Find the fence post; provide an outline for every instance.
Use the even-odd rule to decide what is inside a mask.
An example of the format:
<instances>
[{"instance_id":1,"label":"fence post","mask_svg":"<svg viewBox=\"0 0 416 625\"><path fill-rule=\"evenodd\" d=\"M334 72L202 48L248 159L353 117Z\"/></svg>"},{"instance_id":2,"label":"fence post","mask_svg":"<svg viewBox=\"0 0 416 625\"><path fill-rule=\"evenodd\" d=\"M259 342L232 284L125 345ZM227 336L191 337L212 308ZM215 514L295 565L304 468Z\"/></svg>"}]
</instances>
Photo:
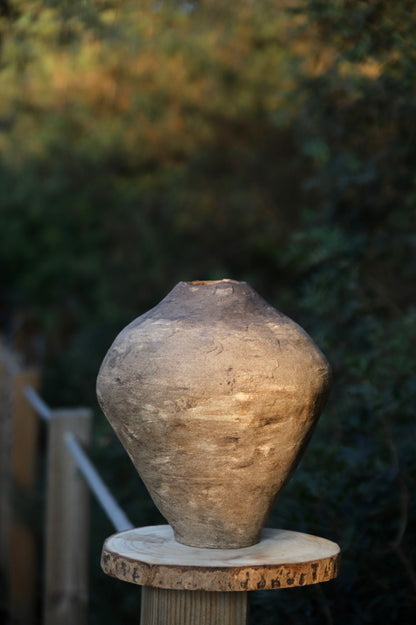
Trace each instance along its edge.
<instances>
[{"instance_id":1,"label":"fence post","mask_svg":"<svg viewBox=\"0 0 416 625\"><path fill-rule=\"evenodd\" d=\"M8 589L10 614L15 624L29 625L36 621L36 595L38 577L35 534L10 500L15 495L32 498L37 474L37 449L39 425L37 415L24 396L23 390L26 384L38 389L40 381L40 373L36 368L20 368L17 356L11 351L2 346L1 350L2 376L1 456L1 475L3 484L1 496L1 545Z\"/></svg>"},{"instance_id":2,"label":"fence post","mask_svg":"<svg viewBox=\"0 0 416 625\"><path fill-rule=\"evenodd\" d=\"M16 488L24 496L33 499L33 491L35 487L37 474L37 467L39 420L35 412L26 399L23 392L25 386L30 385L35 389L39 387L40 377L39 371L35 369L20 369L14 377L12 391L12 407L13 411L11 467L12 487ZM10 568L11 582L11 610L15 623L25 625L36 622L36 594L38 577L38 569L36 549L36 542L34 532L15 510L14 510L11 535L11 564Z\"/></svg>"},{"instance_id":3,"label":"fence post","mask_svg":"<svg viewBox=\"0 0 416 625\"><path fill-rule=\"evenodd\" d=\"M88 489L65 442L65 434L69 432L75 435L82 445L87 446L89 442L92 412L88 409L51 410L49 425L48 450L47 486L46 552L45 599L44 625L87 625L88 588L89 530L89 494Z\"/></svg>"},{"instance_id":4,"label":"fence post","mask_svg":"<svg viewBox=\"0 0 416 625\"><path fill-rule=\"evenodd\" d=\"M4 582L9 586L10 558L10 531L11 523L10 514L11 514L9 497L10 485L11 426L11 400L10 385L11 369L17 369L17 364L10 353L0 341L0 565L1 571L4 577Z\"/></svg>"}]
</instances>

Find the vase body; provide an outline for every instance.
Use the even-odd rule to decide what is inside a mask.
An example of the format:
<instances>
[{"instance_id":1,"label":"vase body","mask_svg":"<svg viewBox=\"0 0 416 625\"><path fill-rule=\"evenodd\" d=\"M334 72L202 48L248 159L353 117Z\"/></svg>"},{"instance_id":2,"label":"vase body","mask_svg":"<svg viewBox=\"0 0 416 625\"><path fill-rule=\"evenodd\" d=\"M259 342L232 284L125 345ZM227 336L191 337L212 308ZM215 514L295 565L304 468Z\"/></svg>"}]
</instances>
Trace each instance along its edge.
<instances>
[{"instance_id":1,"label":"vase body","mask_svg":"<svg viewBox=\"0 0 416 625\"><path fill-rule=\"evenodd\" d=\"M256 543L273 504L295 468L328 396L330 385L330 369L326 359L307 334L294 322L268 304L247 283L228 280L211 282L179 283L157 306L134 321L119 334L103 361L97 381L97 394L102 408L133 462L157 507L173 528L177 541L196 547L239 548Z\"/></svg>"}]
</instances>

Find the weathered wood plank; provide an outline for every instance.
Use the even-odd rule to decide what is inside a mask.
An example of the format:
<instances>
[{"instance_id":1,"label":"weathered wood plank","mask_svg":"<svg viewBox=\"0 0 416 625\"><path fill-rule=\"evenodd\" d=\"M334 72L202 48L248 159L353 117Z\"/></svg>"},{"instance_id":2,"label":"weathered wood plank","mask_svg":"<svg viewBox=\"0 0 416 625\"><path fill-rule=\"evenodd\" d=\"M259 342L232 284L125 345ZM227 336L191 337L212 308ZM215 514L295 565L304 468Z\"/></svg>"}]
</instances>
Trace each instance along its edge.
<instances>
[{"instance_id":1,"label":"weathered wood plank","mask_svg":"<svg viewBox=\"0 0 416 625\"><path fill-rule=\"evenodd\" d=\"M47 481L46 559L45 615L44 625L87 625L89 534L89 496L88 489L65 442L65 433L72 432L83 445L88 445L90 435L91 411L87 409L52 410L49 425Z\"/></svg>"},{"instance_id":2,"label":"weathered wood plank","mask_svg":"<svg viewBox=\"0 0 416 625\"><path fill-rule=\"evenodd\" d=\"M12 432L11 413L11 402L12 398L11 387L12 386L11 377L13 370L17 371L18 364L0 340L0 568L5 581L9 586L10 554L11 512L10 503L10 469Z\"/></svg>"},{"instance_id":3,"label":"weathered wood plank","mask_svg":"<svg viewBox=\"0 0 416 625\"><path fill-rule=\"evenodd\" d=\"M0 374L1 414L0 442L1 446L1 474L2 486L1 490L0 539L2 558L2 567L6 578L9 608L13 623L28 625L36 621L36 599L38 578L36 546L34 531L26 519L14 509L11 500L13 493L32 498L37 475L38 436L39 426L38 417L27 401L23 393L24 386L30 385L37 390L40 383L40 373L38 369L21 367L17 355L2 345L1 350L1 370Z\"/></svg>"}]
</instances>

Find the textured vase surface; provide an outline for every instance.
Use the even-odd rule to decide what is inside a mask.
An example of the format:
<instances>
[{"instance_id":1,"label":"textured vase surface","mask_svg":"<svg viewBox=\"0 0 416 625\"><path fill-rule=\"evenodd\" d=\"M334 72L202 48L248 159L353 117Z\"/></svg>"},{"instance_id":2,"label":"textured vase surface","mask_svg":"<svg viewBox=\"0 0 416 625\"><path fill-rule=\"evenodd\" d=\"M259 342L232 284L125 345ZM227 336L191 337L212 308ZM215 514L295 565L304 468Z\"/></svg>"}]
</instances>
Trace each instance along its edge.
<instances>
[{"instance_id":1,"label":"textured vase surface","mask_svg":"<svg viewBox=\"0 0 416 625\"><path fill-rule=\"evenodd\" d=\"M245 282L223 280L208 282L181 282L155 307L135 320L118 335L103 361L97 381L97 394L102 408L133 462L157 507L172 527L177 541L196 547L239 548L256 543L273 505L295 468L327 399L330 387L330 368L325 358L309 336L299 325L272 307Z\"/></svg>"}]
</instances>

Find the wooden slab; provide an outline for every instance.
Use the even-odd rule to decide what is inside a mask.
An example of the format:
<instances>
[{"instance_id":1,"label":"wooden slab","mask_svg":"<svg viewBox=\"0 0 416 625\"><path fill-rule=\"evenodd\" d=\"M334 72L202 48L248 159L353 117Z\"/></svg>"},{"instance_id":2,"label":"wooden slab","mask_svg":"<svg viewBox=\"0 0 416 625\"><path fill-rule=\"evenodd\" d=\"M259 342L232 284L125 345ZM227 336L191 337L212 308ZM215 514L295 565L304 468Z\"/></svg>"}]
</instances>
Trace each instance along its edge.
<instances>
[{"instance_id":1,"label":"wooden slab","mask_svg":"<svg viewBox=\"0 0 416 625\"><path fill-rule=\"evenodd\" d=\"M255 545L239 549L208 549L189 547L175 541L171 527L166 525L133 529L113 535L104 542L101 563L104 573L119 579L141 585L168 589L218 591L249 591L261 589L274 589L313 584L330 580L337 576L340 558L340 547L335 543L316 536L280 529L264 529L261 541Z\"/></svg>"}]
</instances>

